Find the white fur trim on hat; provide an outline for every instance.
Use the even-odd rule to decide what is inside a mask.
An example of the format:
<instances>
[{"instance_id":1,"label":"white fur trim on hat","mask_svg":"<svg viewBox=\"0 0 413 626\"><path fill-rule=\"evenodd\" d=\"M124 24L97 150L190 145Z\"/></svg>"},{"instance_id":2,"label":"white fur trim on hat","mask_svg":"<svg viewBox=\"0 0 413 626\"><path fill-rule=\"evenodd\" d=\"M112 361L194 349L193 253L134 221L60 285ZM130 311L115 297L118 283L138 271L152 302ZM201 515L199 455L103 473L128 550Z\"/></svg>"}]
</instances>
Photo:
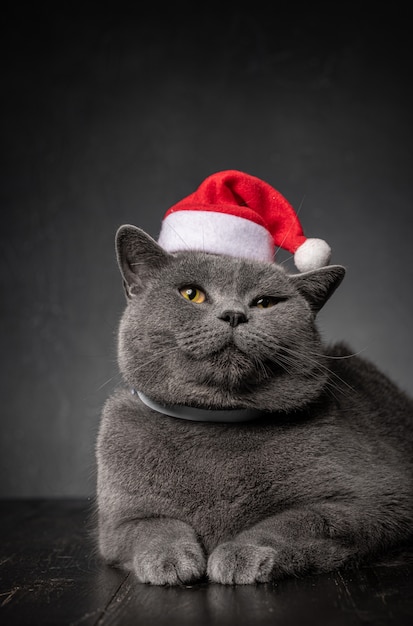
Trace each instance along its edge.
<instances>
[{"instance_id":1,"label":"white fur trim on hat","mask_svg":"<svg viewBox=\"0 0 413 626\"><path fill-rule=\"evenodd\" d=\"M331 257L331 248L324 240L316 238L308 238L296 251L294 255L294 263L300 272L304 272L317 269L324 266L328 265Z\"/></svg>"},{"instance_id":2,"label":"white fur trim on hat","mask_svg":"<svg viewBox=\"0 0 413 626\"><path fill-rule=\"evenodd\" d=\"M166 251L173 252L191 250L198 250L216 254L223 254L238 257L239 256L266 262L274 262L274 243L271 235L266 228L250 220L229 214L212 211L193 210L181 210L168 214L163 221L158 242Z\"/></svg>"}]
</instances>

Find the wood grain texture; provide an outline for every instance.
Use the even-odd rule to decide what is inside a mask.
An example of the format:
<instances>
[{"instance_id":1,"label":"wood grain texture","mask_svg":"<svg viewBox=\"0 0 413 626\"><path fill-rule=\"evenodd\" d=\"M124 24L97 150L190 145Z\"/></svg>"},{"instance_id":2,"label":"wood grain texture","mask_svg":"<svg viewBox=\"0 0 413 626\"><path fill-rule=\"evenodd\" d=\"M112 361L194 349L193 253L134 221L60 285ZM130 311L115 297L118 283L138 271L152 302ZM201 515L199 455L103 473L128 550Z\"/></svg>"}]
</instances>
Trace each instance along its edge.
<instances>
[{"instance_id":1,"label":"wood grain texture","mask_svg":"<svg viewBox=\"0 0 413 626\"><path fill-rule=\"evenodd\" d=\"M351 626L371 624L375 626L407 626L413 620L413 545L406 546L377 563L326 575L286 580L273 584L233 587L204 583L180 587L157 587L139 584L131 576L101 563L94 549L92 502L85 500L8 500L0 502L0 530L2 539L0 553L0 623L9 626L47 625L60 626L150 626L183 626L260 625L295 626L302 623L308 626Z\"/></svg>"}]
</instances>

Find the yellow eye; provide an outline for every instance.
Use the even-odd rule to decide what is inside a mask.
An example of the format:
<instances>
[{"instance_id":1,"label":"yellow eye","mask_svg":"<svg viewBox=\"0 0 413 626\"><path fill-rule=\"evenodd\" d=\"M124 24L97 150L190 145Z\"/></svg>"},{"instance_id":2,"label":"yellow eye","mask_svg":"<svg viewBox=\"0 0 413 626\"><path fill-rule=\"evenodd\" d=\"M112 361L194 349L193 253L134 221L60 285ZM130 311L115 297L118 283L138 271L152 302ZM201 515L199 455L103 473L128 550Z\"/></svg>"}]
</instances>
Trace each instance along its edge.
<instances>
[{"instance_id":1,"label":"yellow eye","mask_svg":"<svg viewBox=\"0 0 413 626\"><path fill-rule=\"evenodd\" d=\"M179 290L181 295L186 299L194 303L199 304L205 302L206 296L204 292L196 287L192 286L185 286Z\"/></svg>"},{"instance_id":2,"label":"yellow eye","mask_svg":"<svg viewBox=\"0 0 413 626\"><path fill-rule=\"evenodd\" d=\"M264 309L269 308L277 304L280 300L280 299L274 297L268 296L264 296L259 298L258 298L253 302L253 306Z\"/></svg>"}]
</instances>

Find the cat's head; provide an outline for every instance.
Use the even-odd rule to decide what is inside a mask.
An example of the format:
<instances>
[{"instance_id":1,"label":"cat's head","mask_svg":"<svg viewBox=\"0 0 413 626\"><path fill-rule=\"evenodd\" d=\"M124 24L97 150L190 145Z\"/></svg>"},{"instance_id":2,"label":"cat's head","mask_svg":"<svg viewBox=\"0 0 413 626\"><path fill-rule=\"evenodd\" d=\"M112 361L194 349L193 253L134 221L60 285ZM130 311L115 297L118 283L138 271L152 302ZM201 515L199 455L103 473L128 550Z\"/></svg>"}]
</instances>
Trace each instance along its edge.
<instances>
[{"instance_id":1,"label":"cat's head","mask_svg":"<svg viewBox=\"0 0 413 626\"><path fill-rule=\"evenodd\" d=\"M119 328L119 366L127 384L159 402L166 404L183 404L211 408L258 408L277 411L285 411L301 407L317 397L325 384L327 368L324 363L323 349L315 323L315 316L343 279L345 271L342 266L330 266L302 274L289 275L279 265L193 251L169 254L141 229L129 225L119 228L116 238L117 255L127 297L127 306Z\"/></svg>"}]
</instances>

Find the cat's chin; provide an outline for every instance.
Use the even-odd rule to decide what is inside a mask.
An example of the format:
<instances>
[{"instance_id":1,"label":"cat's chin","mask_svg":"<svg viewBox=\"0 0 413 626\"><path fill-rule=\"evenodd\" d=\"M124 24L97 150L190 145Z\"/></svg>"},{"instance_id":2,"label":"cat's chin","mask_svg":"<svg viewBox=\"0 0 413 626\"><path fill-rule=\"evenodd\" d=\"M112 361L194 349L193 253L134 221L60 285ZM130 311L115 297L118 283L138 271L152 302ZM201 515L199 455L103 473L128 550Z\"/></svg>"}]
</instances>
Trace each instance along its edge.
<instances>
[{"instance_id":1,"label":"cat's chin","mask_svg":"<svg viewBox=\"0 0 413 626\"><path fill-rule=\"evenodd\" d=\"M242 352L233 345L229 345L212 355L202 363L197 372L199 376L198 383L216 387L224 391L233 392L241 389L252 388L261 383L264 376L267 377L264 369L257 368L257 363L253 361L250 357Z\"/></svg>"},{"instance_id":2,"label":"cat's chin","mask_svg":"<svg viewBox=\"0 0 413 626\"><path fill-rule=\"evenodd\" d=\"M272 362L258 362L242 352L234 346L229 346L202 363L199 369L193 366L189 375L190 382L189 387L197 392L186 397L186 403L191 404L195 402L203 408L224 409L258 408L264 410L276 412L285 412L300 409L317 399L324 389L327 377L326 372L319 369L311 372L302 368L294 372L293 367L288 371ZM182 388L179 397L184 395Z\"/></svg>"}]
</instances>

